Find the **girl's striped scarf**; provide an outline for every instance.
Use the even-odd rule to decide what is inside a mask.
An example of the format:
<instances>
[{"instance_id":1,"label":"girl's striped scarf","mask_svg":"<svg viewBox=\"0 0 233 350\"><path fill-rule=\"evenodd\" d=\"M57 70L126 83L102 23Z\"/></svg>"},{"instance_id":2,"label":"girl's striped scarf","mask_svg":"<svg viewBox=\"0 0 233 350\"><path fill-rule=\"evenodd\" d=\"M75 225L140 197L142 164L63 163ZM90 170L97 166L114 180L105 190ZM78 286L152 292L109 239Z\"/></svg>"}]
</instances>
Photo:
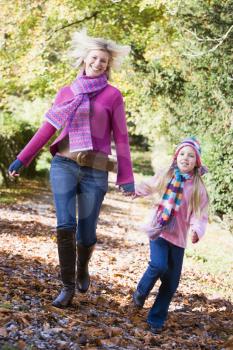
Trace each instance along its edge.
<instances>
[{"instance_id":1,"label":"girl's striped scarf","mask_svg":"<svg viewBox=\"0 0 233 350\"><path fill-rule=\"evenodd\" d=\"M93 150L90 126L90 97L94 96L108 85L107 78L105 74L98 77L93 78L82 75L78 76L74 82L70 86L74 94L74 98L57 105L53 105L51 109L46 113L45 118L54 126L58 129L67 125L69 133L70 151L72 152L86 150Z\"/></svg>"},{"instance_id":2,"label":"girl's striped scarf","mask_svg":"<svg viewBox=\"0 0 233 350\"><path fill-rule=\"evenodd\" d=\"M156 239L161 233L163 231L167 229L171 229L175 223L175 218L179 210L183 194L184 181L191 178L190 174L181 173L179 169L174 167L174 173L171 179L167 185L165 192L162 197L161 203L159 205L156 212L152 218L152 222L144 227L144 228L148 235L150 239Z\"/></svg>"}]
</instances>

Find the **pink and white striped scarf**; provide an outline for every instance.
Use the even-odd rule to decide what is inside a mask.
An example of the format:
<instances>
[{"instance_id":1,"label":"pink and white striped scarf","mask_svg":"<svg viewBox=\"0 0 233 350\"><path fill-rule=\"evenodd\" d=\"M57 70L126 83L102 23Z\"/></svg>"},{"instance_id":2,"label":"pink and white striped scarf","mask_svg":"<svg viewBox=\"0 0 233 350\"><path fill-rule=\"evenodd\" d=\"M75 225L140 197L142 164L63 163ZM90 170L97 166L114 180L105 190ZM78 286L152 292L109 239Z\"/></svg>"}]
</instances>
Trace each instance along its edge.
<instances>
[{"instance_id":1,"label":"pink and white striped scarf","mask_svg":"<svg viewBox=\"0 0 233 350\"><path fill-rule=\"evenodd\" d=\"M74 98L57 105L53 105L49 111L45 114L45 118L54 126L58 129L62 128L68 123L70 150L72 152L86 150L93 150L90 126L90 98L98 93L108 85L106 74L102 74L101 76L94 78L83 75L78 76L74 82L70 86L74 94Z\"/></svg>"}]
</instances>

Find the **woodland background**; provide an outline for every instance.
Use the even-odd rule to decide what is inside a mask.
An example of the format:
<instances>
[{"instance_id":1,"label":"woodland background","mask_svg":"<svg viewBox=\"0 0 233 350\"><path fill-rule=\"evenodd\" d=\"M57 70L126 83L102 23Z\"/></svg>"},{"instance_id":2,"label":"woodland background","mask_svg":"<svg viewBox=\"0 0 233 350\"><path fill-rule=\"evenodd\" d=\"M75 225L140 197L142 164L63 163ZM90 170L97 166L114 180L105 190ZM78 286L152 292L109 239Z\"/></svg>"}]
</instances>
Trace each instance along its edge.
<instances>
[{"instance_id":1,"label":"woodland background","mask_svg":"<svg viewBox=\"0 0 233 350\"><path fill-rule=\"evenodd\" d=\"M233 75L233 0L78 0L0 0L0 131L0 306L0 350L56 349L60 350L101 349L123 350L128 349L233 350L232 288L233 280L233 235L232 205L233 187L233 124L232 101ZM198 245L189 246L185 255L185 264L180 287L172 303L164 332L155 338L146 327L145 318L156 292L152 294L141 313L133 309L131 295L148 262L148 242L138 228L138 223L144 219L151 204L146 200L133 201L120 195L114 185L115 179L111 177L98 228L98 245L91 263L92 284L89 293L84 296L77 295L71 308L64 310L53 309L51 302L60 287L55 231L55 214L48 182L48 170L51 157L47 146L16 181L10 182L7 173L8 166L41 124L45 112L51 104L58 89L72 81L77 74L66 57L72 33L85 27L90 35L106 37L131 46L131 52L121 70L112 74L112 84L117 86L124 95L136 182L153 174L154 169L168 162L175 145L186 135L196 135L201 142L204 162L210 170L205 178L210 198L210 220L206 236Z\"/></svg>"},{"instance_id":2,"label":"woodland background","mask_svg":"<svg viewBox=\"0 0 233 350\"><path fill-rule=\"evenodd\" d=\"M0 122L1 126L0 145L0 168L3 179L7 184L7 167L43 120L43 115L60 87L71 82L77 73L69 64L66 53L69 47L71 34L85 26L90 34L96 36L103 36L131 46L132 50L129 58L122 69L113 75L112 81L121 89L125 98L129 131L132 136L132 143L143 144L164 154L169 153L182 137L195 134L201 141L204 161L211 171L207 179L212 202L211 209L221 217L231 215L233 210L232 198L233 190L233 149L232 145L233 135L232 93L233 83L233 0L183 0L94 0L90 1L62 0L32 1L22 0L7 1L1 0L0 19L1 23L0 44L1 73L0 90ZM49 153L43 153L40 157L25 174L35 175L36 170L47 169L46 161Z\"/></svg>"}]
</instances>

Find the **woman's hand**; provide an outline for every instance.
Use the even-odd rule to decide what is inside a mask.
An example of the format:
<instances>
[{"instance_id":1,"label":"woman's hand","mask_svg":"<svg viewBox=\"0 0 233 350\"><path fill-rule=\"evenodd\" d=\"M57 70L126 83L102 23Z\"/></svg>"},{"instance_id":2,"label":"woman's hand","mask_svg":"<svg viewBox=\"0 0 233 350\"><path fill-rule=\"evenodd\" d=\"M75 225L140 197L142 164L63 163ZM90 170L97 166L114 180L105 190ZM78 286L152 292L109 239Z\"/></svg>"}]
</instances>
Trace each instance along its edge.
<instances>
[{"instance_id":1,"label":"woman's hand","mask_svg":"<svg viewBox=\"0 0 233 350\"><path fill-rule=\"evenodd\" d=\"M8 172L10 177L14 177L19 176L19 172L20 168L24 165L23 164L19 159L17 159L13 162L12 162L8 169Z\"/></svg>"},{"instance_id":2,"label":"woman's hand","mask_svg":"<svg viewBox=\"0 0 233 350\"><path fill-rule=\"evenodd\" d=\"M197 243L199 240L199 238L196 232L194 231L192 231L191 234L191 240L193 244Z\"/></svg>"},{"instance_id":3,"label":"woman's hand","mask_svg":"<svg viewBox=\"0 0 233 350\"><path fill-rule=\"evenodd\" d=\"M122 192L124 196L134 196L135 194L135 190L134 183L131 183L127 184L123 184L119 186L120 191Z\"/></svg>"}]
</instances>

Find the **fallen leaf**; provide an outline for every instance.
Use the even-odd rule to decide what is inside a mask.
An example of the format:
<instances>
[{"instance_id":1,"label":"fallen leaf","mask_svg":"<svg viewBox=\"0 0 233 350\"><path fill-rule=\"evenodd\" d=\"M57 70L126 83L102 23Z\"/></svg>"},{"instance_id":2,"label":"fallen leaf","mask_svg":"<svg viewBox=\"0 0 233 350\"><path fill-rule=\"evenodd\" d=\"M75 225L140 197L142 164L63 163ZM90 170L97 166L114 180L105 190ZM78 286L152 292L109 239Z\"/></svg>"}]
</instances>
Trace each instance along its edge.
<instances>
[{"instance_id":1,"label":"fallen leaf","mask_svg":"<svg viewBox=\"0 0 233 350\"><path fill-rule=\"evenodd\" d=\"M0 329L0 336L5 337L7 337L8 334L6 329L2 327Z\"/></svg>"}]
</instances>

